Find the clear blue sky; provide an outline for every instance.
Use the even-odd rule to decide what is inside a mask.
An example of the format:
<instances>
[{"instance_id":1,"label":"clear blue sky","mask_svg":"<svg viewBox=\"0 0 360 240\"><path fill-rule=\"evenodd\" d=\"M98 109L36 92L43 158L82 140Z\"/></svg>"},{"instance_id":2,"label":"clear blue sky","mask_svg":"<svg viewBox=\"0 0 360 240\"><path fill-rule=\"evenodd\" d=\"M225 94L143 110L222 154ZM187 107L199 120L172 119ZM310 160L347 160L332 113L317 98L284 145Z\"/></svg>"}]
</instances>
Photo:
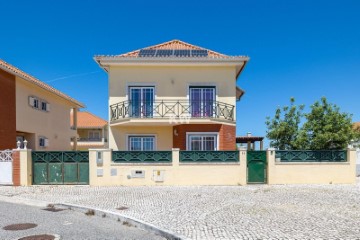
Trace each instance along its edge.
<instances>
[{"instance_id":1,"label":"clear blue sky","mask_svg":"<svg viewBox=\"0 0 360 240\"><path fill-rule=\"evenodd\" d=\"M326 96L330 101L339 105L342 110L353 114L354 121L360 121L360 1L355 0L331 1L287 1L243 1L239 0L227 1L168 1L104 1L16 1L0 0L1 19L0 58L3 59L86 104L88 110L107 119L107 76L92 59L95 54L118 54L174 39L178 39L208 48L229 55L248 55L251 59L238 80L238 84L247 92L237 105L238 111L237 134L241 135L250 130L255 135L264 135L266 130L264 122L266 116L273 115L276 106L288 104L290 97L295 97L298 103L309 105L322 96Z\"/></svg>"}]
</instances>

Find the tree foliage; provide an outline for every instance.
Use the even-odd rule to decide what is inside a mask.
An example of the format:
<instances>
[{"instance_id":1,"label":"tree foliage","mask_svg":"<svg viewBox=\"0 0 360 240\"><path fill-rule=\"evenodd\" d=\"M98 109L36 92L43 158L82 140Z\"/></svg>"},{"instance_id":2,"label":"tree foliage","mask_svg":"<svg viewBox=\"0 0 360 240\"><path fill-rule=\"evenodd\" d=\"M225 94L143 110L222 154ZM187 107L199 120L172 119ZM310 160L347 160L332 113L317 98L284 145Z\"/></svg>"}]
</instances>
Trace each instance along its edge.
<instances>
[{"instance_id":1,"label":"tree foliage","mask_svg":"<svg viewBox=\"0 0 360 240\"><path fill-rule=\"evenodd\" d=\"M290 102L290 106L278 107L276 110L274 118L267 117L266 125L268 129L266 137L271 140L270 146L279 149L296 149L296 142L297 136L299 132L299 126L303 113L304 106L302 105L299 106L295 105L295 99L291 97Z\"/></svg>"},{"instance_id":2,"label":"tree foliage","mask_svg":"<svg viewBox=\"0 0 360 240\"><path fill-rule=\"evenodd\" d=\"M332 149L344 149L353 141L359 141L360 133L353 128L352 119L352 115L347 113L340 112L339 107L334 104L328 103L327 99L324 96L320 101L316 101L310 108L310 112L305 114L302 113L305 105L296 106L294 98L290 99L291 103L290 107L277 108L273 119L267 118L266 124L268 129L267 132L267 137L270 141L270 146L283 150L309 149L313 150ZM304 123L300 129L301 120L304 120Z\"/></svg>"},{"instance_id":3,"label":"tree foliage","mask_svg":"<svg viewBox=\"0 0 360 240\"><path fill-rule=\"evenodd\" d=\"M300 131L296 143L299 148L316 150L329 149L344 149L350 144L352 140L358 138L358 133L354 130L352 122L352 115L346 113L340 112L340 108L334 104L328 103L327 99L324 97L319 101L317 101L312 105L309 113L305 115L306 121Z\"/></svg>"}]
</instances>

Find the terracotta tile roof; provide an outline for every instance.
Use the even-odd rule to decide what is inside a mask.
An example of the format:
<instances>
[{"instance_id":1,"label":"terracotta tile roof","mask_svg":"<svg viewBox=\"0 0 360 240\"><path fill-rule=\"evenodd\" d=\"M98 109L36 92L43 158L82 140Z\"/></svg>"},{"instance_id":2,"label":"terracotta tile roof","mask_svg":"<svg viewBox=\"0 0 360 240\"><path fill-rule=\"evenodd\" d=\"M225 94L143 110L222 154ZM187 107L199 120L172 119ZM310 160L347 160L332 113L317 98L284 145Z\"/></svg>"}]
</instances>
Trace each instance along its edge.
<instances>
[{"instance_id":1,"label":"terracotta tile roof","mask_svg":"<svg viewBox=\"0 0 360 240\"><path fill-rule=\"evenodd\" d=\"M71 102L75 104L79 107L83 108L86 106L85 105L72 98L47 84L32 76L26 73L1 59L0 60L0 69L2 69L5 71L18 76L44 89Z\"/></svg>"},{"instance_id":2,"label":"terracotta tile roof","mask_svg":"<svg viewBox=\"0 0 360 240\"><path fill-rule=\"evenodd\" d=\"M173 40L167 42L151 46L126 53L118 55L99 55L94 58L99 59L103 57L122 58L135 58L139 57L139 54L140 50L166 50L164 49L173 50L207 50L209 55L205 58L212 58L211 59L215 58L220 59L226 59L240 57L246 57L244 56L230 56L223 54L204 48L187 43L180 40ZM200 58L204 58L205 57L198 57Z\"/></svg>"},{"instance_id":3,"label":"terracotta tile roof","mask_svg":"<svg viewBox=\"0 0 360 240\"><path fill-rule=\"evenodd\" d=\"M89 112L85 111L81 112L78 112L77 115L77 127L80 128L101 128L107 125L107 121ZM71 111L71 115L70 122L71 126L73 126L73 116L72 118L73 113Z\"/></svg>"}]
</instances>

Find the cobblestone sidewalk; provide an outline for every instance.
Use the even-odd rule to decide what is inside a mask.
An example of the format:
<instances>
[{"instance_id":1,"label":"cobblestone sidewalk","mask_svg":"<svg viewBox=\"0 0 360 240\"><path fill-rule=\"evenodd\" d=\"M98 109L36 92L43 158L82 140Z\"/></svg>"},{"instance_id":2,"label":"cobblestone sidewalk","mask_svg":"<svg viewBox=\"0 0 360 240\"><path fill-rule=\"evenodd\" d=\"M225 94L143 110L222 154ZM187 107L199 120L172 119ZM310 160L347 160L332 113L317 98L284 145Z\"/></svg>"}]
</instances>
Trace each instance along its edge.
<instances>
[{"instance_id":1,"label":"cobblestone sidewalk","mask_svg":"<svg viewBox=\"0 0 360 240\"><path fill-rule=\"evenodd\" d=\"M125 215L137 218L155 225L181 234L193 239L360 239L360 186L359 182L355 185L297 185L278 186L256 185L232 187L223 186L215 187L100 187L78 186L53 186L13 187L0 187L0 195L40 200L56 203L62 202L82 205L120 212ZM120 207L124 210L115 210Z\"/></svg>"}]
</instances>

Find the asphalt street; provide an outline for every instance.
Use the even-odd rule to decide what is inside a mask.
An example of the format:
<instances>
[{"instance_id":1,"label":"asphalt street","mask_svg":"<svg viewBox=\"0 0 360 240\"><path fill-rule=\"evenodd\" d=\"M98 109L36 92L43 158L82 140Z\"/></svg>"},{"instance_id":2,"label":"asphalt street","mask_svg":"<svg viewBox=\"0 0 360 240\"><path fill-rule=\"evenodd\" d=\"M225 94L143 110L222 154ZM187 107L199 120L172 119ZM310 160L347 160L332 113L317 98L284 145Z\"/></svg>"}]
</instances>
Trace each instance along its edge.
<instances>
[{"instance_id":1,"label":"asphalt street","mask_svg":"<svg viewBox=\"0 0 360 240\"><path fill-rule=\"evenodd\" d=\"M42 208L5 202L0 202L0 240L15 239L31 235L46 234L54 234L59 235L61 239L99 239L103 240L108 239L146 239L148 240L163 239L165 238L135 227L130 226L126 223L120 222L106 217L96 216L88 216L83 213L70 210L58 211L59 212L46 211ZM13 231L3 229L5 226L13 224L20 224L22 223L33 223L38 225L33 229Z\"/></svg>"}]
</instances>

